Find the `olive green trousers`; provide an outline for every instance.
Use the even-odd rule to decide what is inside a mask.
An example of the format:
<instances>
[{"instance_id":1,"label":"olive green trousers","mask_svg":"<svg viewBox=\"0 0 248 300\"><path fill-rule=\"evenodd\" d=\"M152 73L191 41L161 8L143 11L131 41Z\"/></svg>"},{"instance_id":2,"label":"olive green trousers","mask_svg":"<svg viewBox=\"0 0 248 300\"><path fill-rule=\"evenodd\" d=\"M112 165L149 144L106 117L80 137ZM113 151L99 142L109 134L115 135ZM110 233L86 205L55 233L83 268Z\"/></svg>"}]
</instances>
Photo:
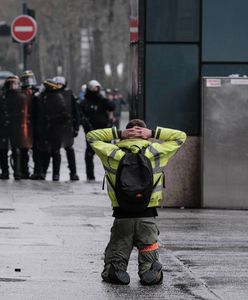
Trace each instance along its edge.
<instances>
[{"instance_id":1,"label":"olive green trousers","mask_svg":"<svg viewBox=\"0 0 248 300\"><path fill-rule=\"evenodd\" d=\"M138 272L139 276L150 269L154 261L158 261L159 257L157 248L157 244L159 232L157 226L155 222L155 217L146 217L142 218L127 218L115 219L113 225L111 229L111 235L110 240L105 250L105 258L104 260L105 264L104 269L102 273L102 278L106 281L108 281L108 276L111 265L116 269L126 271L131 253L133 247L137 247L139 251L138 260L139 265L138 268L139 268Z\"/></svg>"}]
</instances>

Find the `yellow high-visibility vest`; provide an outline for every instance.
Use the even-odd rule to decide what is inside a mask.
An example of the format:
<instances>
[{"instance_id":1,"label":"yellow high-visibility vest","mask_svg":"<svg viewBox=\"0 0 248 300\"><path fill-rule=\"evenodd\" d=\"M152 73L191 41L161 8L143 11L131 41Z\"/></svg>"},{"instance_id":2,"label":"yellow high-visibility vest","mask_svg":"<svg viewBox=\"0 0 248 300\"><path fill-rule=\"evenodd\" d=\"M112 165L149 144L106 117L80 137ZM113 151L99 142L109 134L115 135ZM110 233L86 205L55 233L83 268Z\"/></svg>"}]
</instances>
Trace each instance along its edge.
<instances>
[{"instance_id":1,"label":"yellow high-visibility vest","mask_svg":"<svg viewBox=\"0 0 248 300\"><path fill-rule=\"evenodd\" d=\"M154 142L150 140L138 139L131 139L119 140L118 132L116 127L89 131L86 137L92 148L99 157L100 158L106 173L113 186L115 186L116 178L116 174L120 160L125 154L122 148L128 149L135 153L140 149L145 147L146 149L144 155L150 160L153 170L153 184L160 178L152 193L148 207L155 207L159 206L162 199L163 179L162 173L169 160L183 144L186 140L186 136L185 132L168 128L158 127L155 129L154 139L159 140ZM108 195L111 201L113 207L119 207L115 193L108 181L107 184ZM115 139L118 143L112 143Z\"/></svg>"}]
</instances>

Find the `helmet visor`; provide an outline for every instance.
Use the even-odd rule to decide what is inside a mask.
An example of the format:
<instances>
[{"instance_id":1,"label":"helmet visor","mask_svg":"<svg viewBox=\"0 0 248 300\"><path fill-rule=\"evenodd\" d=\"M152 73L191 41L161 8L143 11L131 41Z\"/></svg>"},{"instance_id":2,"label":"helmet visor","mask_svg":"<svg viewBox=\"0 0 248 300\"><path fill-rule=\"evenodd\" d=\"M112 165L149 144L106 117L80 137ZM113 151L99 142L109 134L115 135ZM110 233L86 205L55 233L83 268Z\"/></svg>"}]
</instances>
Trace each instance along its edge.
<instances>
[{"instance_id":1,"label":"helmet visor","mask_svg":"<svg viewBox=\"0 0 248 300\"><path fill-rule=\"evenodd\" d=\"M37 81L36 81L35 77L22 77L21 79L21 83L23 87L28 86L33 86L37 85Z\"/></svg>"}]
</instances>

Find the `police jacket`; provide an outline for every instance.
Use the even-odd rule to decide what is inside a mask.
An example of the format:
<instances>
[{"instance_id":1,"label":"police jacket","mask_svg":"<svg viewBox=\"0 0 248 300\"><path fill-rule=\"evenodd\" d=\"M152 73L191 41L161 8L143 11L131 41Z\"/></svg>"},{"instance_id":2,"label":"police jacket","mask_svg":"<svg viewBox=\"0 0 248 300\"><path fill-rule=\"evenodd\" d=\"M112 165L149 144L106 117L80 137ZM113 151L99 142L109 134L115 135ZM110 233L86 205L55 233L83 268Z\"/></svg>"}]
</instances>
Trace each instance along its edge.
<instances>
[{"instance_id":1,"label":"police jacket","mask_svg":"<svg viewBox=\"0 0 248 300\"><path fill-rule=\"evenodd\" d=\"M111 102L107 99L103 97L100 93L96 94L88 92L85 97L85 99L82 104L81 110L82 118L81 122L86 133L94 129L104 128L108 127L109 120L108 113L109 111L113 111L115 107L113 101Z\"/></svg>"},{"instance_id":2,"label":"police jacket","mask_svg":"<svg viewBox=\"0 0 248 300\"><path fill-rule=\"evenodd\" d=\"M111 128L101 129L88 132L87 136L87 140L95 152L101 160L106 173L113 186L115 186L117 168L121 159L126 154L121 148L127 148L135 153L139 151L139 148L146 148L144 155L150 160L153 170L153 184L160 178L152 193L148 207L155 207L159 206L162 199L163 179L162 173L169 160L185 142L186 138L186 134L182 131L159 127L153 132L153 138L162 141L160 142L153 142L149 140L139 139L129 139L121 140L115 144L111 143L112 140L120 139L121 135L121 131L117 131L116 127ZM108 195L112 203L112 207L114 208L119 206L113 189L107 180Z\"/></svg>"},{"instance_id":3,"label":"police jacket","mask_svg":"<svg viewBox=\"0 0 248 300\"><path fill-rule=\"evenodd\" d=\"M79 129L80 121L80 117L79 110L77 102L77 97L73 94L72 90L66 87L63 87L59 90L65 94L65 97L69 97L70 100L71 98L71 114L70 118L72 119L73 133L74 137L76 137L78 133Z\"/></svg>"}]
</instances>

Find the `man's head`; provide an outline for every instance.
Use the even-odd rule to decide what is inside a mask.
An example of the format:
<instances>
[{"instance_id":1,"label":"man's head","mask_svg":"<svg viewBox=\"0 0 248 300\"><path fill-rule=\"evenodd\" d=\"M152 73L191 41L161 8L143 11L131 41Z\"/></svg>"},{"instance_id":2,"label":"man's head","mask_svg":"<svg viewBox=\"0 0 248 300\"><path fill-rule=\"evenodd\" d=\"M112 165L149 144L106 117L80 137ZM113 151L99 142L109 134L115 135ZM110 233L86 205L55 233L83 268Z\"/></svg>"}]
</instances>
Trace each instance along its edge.
<instances>
[{"instance_id":1,"label":"man's head","mask_svg":"<svg viewBox=\"0 0 248 300\"><path fill-rule=\"evenodd\" d=\"M147 126L145 122L143 120L139 119L134 119L130 120L126 126L126 129L129 129L135 127L140 127L147 128Z\"/></svg>"},{"instance_id":2,"label":"man's head","mask_svg":"<svg viewBox=\"0 0 248 300\"><path fill-rule=\"evenodd\" d=\"M146 124L143 120L139 119L133 119L126 125L126 129L122 131L122 138L125 139L148 139L152 137L152 130L148 129Z\"/></svg>"}]
</instances>

